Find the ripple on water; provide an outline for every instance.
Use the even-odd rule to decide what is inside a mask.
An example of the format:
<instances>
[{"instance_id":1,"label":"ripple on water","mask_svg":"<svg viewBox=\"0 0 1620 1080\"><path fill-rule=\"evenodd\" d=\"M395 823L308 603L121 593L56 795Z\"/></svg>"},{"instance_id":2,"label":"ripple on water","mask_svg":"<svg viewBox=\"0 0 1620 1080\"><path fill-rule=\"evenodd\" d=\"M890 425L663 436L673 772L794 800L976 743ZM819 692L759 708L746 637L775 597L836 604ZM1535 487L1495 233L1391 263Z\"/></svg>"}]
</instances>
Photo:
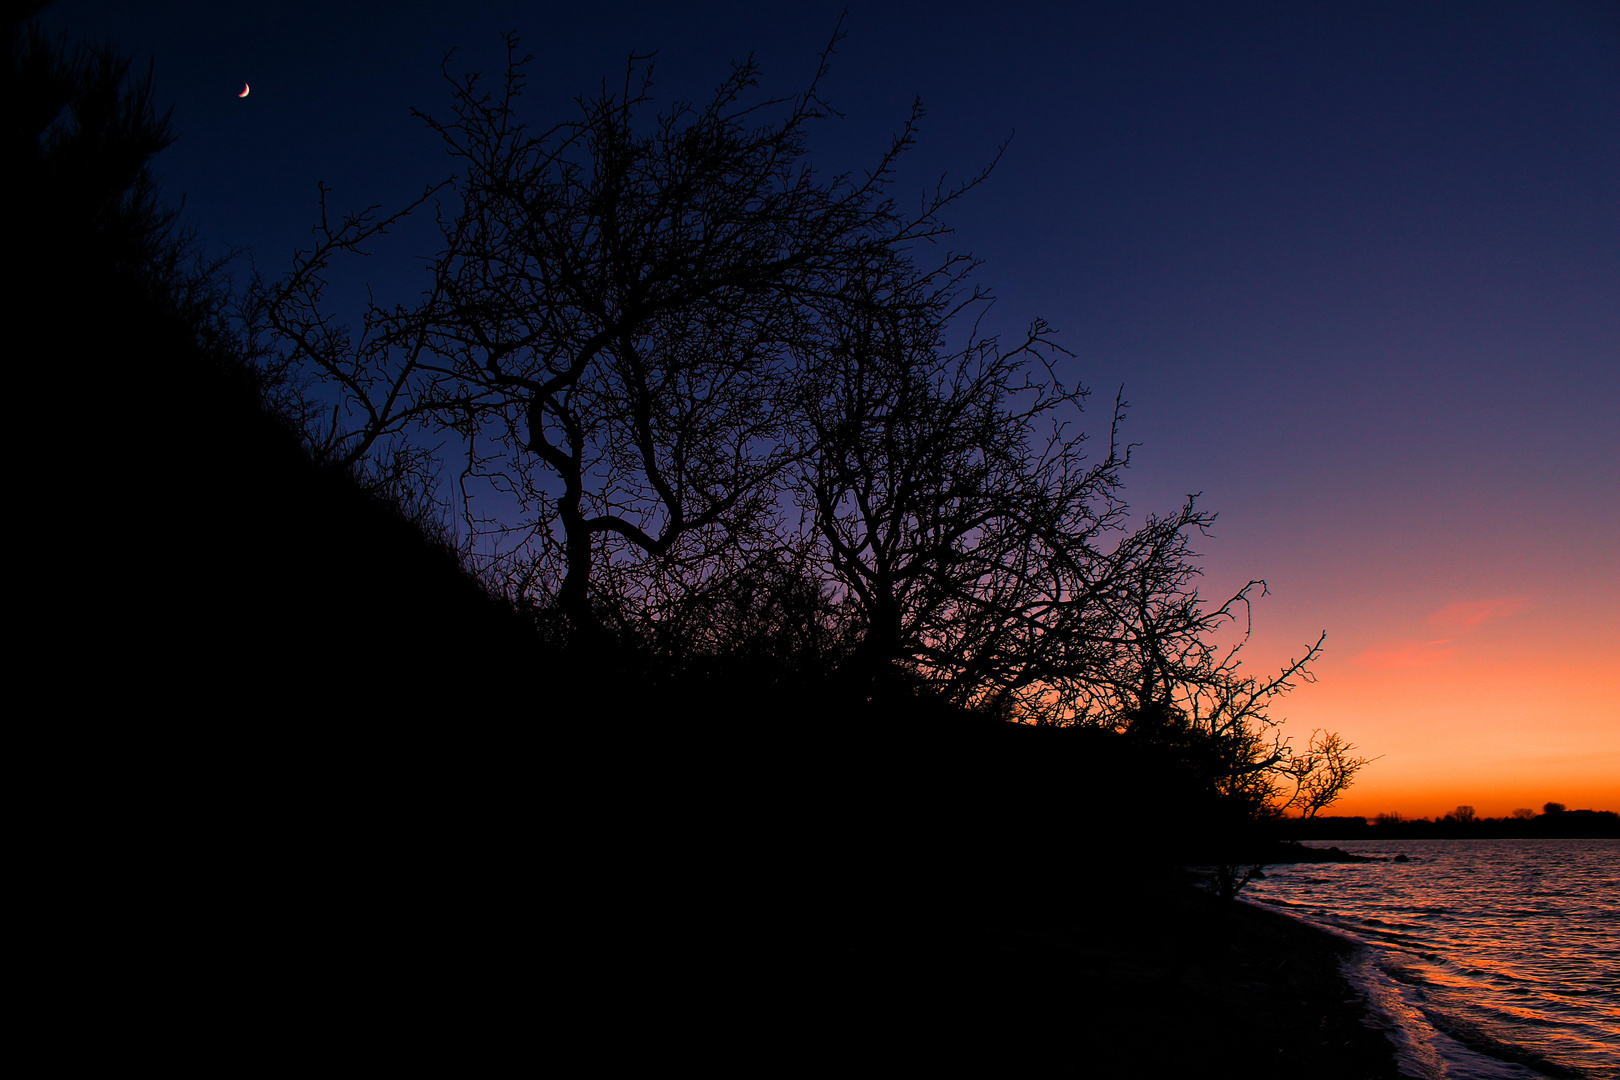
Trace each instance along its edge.
<instances>
[{"instance_id":1,"label":"ripple on water","mask_svg":"<svg viewBox=\"0 0 1620 1080\"><path fill-rule=\"evenodd\" d=\"M1314 921L1364 943L1370 958L1356 976L1388 1027L1409 1072L1435 1080L1495 1080L1542 1075L1620 1076L1620 979L1615 973L1620 951L1620 841L1512 841L1412 841L1397 849L1374 841L1334 841L1347 851L1390 856L1403 849L1412 861L1278 867L1254 885L1252 899Z\"/></svg>"}]
</instances>

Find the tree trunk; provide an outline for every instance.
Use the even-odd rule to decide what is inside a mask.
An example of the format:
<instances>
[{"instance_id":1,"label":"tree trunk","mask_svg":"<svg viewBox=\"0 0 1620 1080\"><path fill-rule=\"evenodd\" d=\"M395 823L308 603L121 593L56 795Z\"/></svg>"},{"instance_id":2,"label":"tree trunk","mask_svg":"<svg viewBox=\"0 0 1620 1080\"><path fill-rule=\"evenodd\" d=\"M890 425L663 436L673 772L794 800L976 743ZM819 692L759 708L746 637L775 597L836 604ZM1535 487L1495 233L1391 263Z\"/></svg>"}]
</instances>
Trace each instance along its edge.
<instances>
[{"instance_id":1,"label":"tree trunk","mask_svg":"<svg viewBox=\"0 0 1620 1080\"><path fill-rule=\"evenodd\" d=\"M590 603L589 584L591 571L592 537L581 509L582 489L577 479L569 476L563 497L558 501L558 511L565 535L564 550L566 562L564 578L556 598L559 609L569 621L570 632L581 639L592 636L598 624Z\"/></svg>"}]
</instances>

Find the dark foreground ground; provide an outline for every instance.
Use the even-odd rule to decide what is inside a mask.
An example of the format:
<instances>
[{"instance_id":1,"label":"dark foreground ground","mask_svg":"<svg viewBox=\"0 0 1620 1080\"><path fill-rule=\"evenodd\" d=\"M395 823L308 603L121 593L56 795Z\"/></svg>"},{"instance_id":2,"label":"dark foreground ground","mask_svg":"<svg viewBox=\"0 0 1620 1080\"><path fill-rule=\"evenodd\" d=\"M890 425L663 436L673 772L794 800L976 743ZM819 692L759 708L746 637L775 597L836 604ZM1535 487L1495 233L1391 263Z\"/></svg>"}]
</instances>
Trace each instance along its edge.
<instances>
[{"instance_id":1,"label":"dark foreground ground","mask_svg":"<svg viewBox=\"0 0 1620 1080\"><path fill-rule=\"evenodd\" d=\"M1360 1004L1337 969L1347 943L1282 916L1205 893L1180 872L1100 858L1058 878L1020 879L1015 868L982 858L932 867L905 859L843 866L839 875L804 851L780 860L754 830L705 852L687 815L639 802L635 821L602 822L613 792L560 805L519 784L451 787L378 756L371 764L398 782L340 798L304 782L253 790L188 783L168 816L107 823L106 847L76 848L52 916L73 930L50 943L61 955L40 995L122 1020L99 1023L94 1037L133 1061L160 1058L175 1069L399 1068L481 1075L589 1058L596 1073L696 1070L706 1075L942 1071L1004 1076L1395 1078L1386 1038L1363 1024Z\"/></svg>"},{"instance_id":2,"label":"dark foreground ground","mask_svg":"<svg viewBox=\"0 0 1620 1080\"><path fill-rule=\"evenodd\" d=\"M813 981L826 988L824 1015L896 1055L944 1059L962 1053L1000 1060L1016 1075L1383 1078L1397 1076L1388 1039L1362 1022L1362 1007L1338 970L1347 943L1290 919L1240 903L1228 903L1169 877L1116 883L1069 915L1034 912L912 934L904 925L857 926L839 951L822 955Z\"/></svg>"}]
</instances>

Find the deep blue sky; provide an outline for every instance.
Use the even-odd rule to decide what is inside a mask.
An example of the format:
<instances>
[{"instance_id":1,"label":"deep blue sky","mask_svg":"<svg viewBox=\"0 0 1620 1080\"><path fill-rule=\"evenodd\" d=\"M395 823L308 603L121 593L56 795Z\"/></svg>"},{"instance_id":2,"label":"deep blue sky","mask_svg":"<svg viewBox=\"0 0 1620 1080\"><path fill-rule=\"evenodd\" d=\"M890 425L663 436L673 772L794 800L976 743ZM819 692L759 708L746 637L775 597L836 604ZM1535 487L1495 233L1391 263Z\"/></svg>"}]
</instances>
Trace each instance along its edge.
<instances>
[{"instance_id":1,"label":"deep blue sky","mask_svg":"<svg viewBox=\"0 0 1620 1080\"><path fill-rule=\"evenodd\" d=\"M1223 519L1208 552L1212 588L1265 575L1279 594L1262 613L1278 651L1328 628L1331 671L1415 632L1447 604L1519 597L1521 643L1564 641L1564 652L1620 670L1620 7L1617 3L1361 3L852 4L827 95L848 114L820 133L817 159L840 169L872 160L918 95L929 113L905 182L973 173L1013 136L995 176L952 215L960 247L977 253L1009 326L1043 314L1077 355L1068 371L1106 396L1121 382L1133 407L1127 435L1143 444L1129 489L1146 509L1200 489ZM63 0L47 23L150 56L180 139L160 160L169 190L207 241L248 250L261 271L279 271L313 219L316 180L327 180L339 206L398 202L448 166L409 109L444 110L438 60L453 45L467 66L498 69L501 32L515 29L536 58L528 101L536 122L567 116L571 97L621 73L627 53L657 51L660 96L700 98L733 60L755 52L770 90L789 93L803 86L843 4L682 4L376 4L130 5ZM1618 733L1617 697L1605 683L1553 710L1594 710ZM392 288L411 287L410 261L379 255L365 270Z\"/></svg>"}]
</instances>

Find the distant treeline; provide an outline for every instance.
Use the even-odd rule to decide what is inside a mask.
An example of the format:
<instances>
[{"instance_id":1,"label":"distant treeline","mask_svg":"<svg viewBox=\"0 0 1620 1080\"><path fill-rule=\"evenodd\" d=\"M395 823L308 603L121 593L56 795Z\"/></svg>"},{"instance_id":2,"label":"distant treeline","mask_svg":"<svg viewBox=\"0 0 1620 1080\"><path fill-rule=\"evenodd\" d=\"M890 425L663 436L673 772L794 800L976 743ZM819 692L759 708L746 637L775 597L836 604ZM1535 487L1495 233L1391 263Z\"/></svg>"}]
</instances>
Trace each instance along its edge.
<instances>
[{"instance_id":1,"label":"distant treeline","mask_svg":"<svg viewBox=\"0 0 1620 1080\"><path fill-rule=\"evenodd\" d=\"M1405 818L1391 814L1371 818L1346 816L1323 816L1310 819L1294 818L1280 824L1281 835L1292 840L1332 840L1444 838L1449 839L1484 838L1601 838L1620 837L1620 815L1613 811L1559 809L1544 813L1524 812L1500 818L1481 818L1453 813L1436 818Z\"/></svg>"}]
</instances>

